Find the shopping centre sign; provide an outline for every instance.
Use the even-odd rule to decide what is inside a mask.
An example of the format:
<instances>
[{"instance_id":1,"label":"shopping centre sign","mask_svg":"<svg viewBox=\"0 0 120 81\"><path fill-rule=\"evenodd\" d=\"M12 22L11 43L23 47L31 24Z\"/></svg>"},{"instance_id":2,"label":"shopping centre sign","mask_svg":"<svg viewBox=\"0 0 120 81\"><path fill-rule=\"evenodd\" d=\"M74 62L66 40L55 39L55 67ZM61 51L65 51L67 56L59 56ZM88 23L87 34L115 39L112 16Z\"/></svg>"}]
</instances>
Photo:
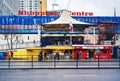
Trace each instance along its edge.
<instances>
[{"instance_id":1,"label":"shopping centre sign","mask_svg":"<svg viewBox=\"0 0 120 81\"><path fill-rule=\"evenodd\" d=\"M60 16L61 13L56 11L53 12L53 11L40 12L36 12L30 11L30 12L23 10L21 11L20 9L18 12L18 15L28 15L33 16L31 15L36 16ZM69 11L70 15L73 16L93 16L94 15L93 12L83 12L85 11L79 12L75 12Z\"/></svg>"}]
</instances>

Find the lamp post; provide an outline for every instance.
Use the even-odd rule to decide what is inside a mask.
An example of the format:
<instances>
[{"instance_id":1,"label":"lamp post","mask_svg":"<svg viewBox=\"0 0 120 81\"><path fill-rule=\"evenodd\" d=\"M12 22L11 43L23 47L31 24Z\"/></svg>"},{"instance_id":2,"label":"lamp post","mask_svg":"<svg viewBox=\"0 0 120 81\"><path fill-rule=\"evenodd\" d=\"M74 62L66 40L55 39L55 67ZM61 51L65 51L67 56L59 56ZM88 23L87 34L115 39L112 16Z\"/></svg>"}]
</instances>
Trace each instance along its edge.
<instances>
[{"instance_id":1,"label":"lamp post","mask_svg":"<svg viewBox=\"0 0 120 81\"><path fill-rule=\"evenodd\" d=\"M2 4L1 8L2 6L1 11L2 13L0 14L4 15L4 0L1 0L1 6Z\"/></svg>"},{"instance_id":2,"label":"lamp post","mask_svg":"<svg viewBox=\"0 0 120 81\"><path fill-rule=\"evenodd\" d=\"M100 55L101 51L98 47L98 49L96 49L96 53L98 57L98 69L100 66Z\"/></svg>"},{"instance_id":3,"label":"lamp post","mask_svg":"<svg viewBox=\"0 0 120 81\"><path fill-rule=\"evenodd\" d=\"M95 40L96 42L96 38L95 31L96 31L94 26L93 31L93 35L94 37L93 42L94 46L96 43Z\"/></svg>"},{"instance_id":4,"label":"lamp post","mask_svg":"<svg viewBox=\"0 0 120 81\"><path fill-rule=\"evenodd\" d=\"M54 4L56 3L52 4L53 8L53 12L54 12L55 6L58 6L58 4Z\"/></svg>"},{"instance_id":5,"label":"lamp post","mask_svg":"<svg viewBox=\"0 0 120 81\"><path fill-rule=\"evenodd\" d=\"M73 42L72 41L72 37L73 29L73 25L71 21L69 25L69 29L70 41L71 46Z\"/></svg>"},{"instance_id":6,"label":"lamp post","mask_svg":"<svg viewBox=\"0 0 120 81\"><path fill-rule=\"evenodd\" d=\"M41 27L42 23L42 1L40 1L40 7L41 11L40 20L40 25L39 32L38 32L40 35L40 46L42 49L42 25Z\"/></svg>"},{"instance_id":7,"label":"lamp post","mask_svg":"<svg viewBox=\"0 0 120 81\"><path fill-rule=\"evenodd\" d=\"M59 5L55 3L57 1L55 0L54 1L53 5L52 3L53 11L54 13L54 9L56 5L57 6Z\"/></svg>"}]
</instances>

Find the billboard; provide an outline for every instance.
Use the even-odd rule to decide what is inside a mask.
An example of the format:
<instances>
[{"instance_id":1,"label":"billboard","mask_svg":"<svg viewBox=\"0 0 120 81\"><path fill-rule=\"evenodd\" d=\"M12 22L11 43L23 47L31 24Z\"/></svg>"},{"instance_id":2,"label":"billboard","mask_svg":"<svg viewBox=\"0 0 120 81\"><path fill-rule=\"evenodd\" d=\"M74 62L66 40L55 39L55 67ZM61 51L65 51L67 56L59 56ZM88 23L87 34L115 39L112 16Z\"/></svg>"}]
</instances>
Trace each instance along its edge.
<instances>
[{"instance_id":1,"label":"billboard","mask_svg":"<svg viewBox=\"0 0 120 81\"><path fill-rule=\"evenodd\" d=\"M7 27L11 27L9 26L14 27L14 28L11 29L14 29L15 28L16 25L16 29L19 29L20 26L20 29L26 29L24 30L28 29L29 32L29 30L33 30L31 27L34 25L40 25L46 23L51 22L57 19L58 18L60 17L58 16L0 16L0 28L5 29ZM118 23L118 25L115 31L115 33L120 33L120 17L101 17L103 16L99 17L95 16L90 17L86 16L88 17L80 16L72 16L73 18L79 21L84 22L95 24L98 24L98 22L113 22ZM32 31L31 34L33 33ZM14 26L11 26L12 25ZM37 31L36 32L37 34Z\"/></svg>"}]
</instances>

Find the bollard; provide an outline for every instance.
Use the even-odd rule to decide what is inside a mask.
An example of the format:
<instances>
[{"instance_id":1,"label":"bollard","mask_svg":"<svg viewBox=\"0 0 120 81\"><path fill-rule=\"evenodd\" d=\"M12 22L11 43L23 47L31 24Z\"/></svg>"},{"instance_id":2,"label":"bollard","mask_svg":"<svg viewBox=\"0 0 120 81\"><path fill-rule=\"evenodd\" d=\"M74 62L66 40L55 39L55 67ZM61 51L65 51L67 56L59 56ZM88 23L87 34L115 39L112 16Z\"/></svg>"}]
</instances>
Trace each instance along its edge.
<instances>
[{"instance_id":1,"label":"bollard","mask_svg":"<svg viewBox=\"0 0 120 81\"><path fill-rule=\"evenodd\" d=\"M98 55L98 70L100 66L99 54Z\"/></svg>"},{"instance_id":2,"label":"bollard","mask_svg":"<svg viewBox=\"0 0 120 81\"><path fill-rule=\"evenodd\" d=\"M98 70L100 66L100 59L99 61L100 57L99 56L101 52L101 50L99 48L95 50L97 55L98 55Z\"/></svg>"},{"instance_id":3,"label":"bollard","mask_svg":"<svg viewBox=\"0 0 120 81\"><path fill-rule=\"evenodd\" d=\"M10 62L11 58L9 56L8 61L8 68L10 68Z\"/></svg>"},{"instance_id":4,"label":"bollard","mask_svg":"<svg viewBox=\"0 0 120 81\"><path fill-rule=\"evenodd\" d=\"M56 68L56 56L54 56L54 68Z\"/></svg>"},{"instance_id":5,"label":"bollard","mask_svg":"<svg viewBox=\"0 0 120 81\"><path fill-rule=\"evenodd\" d=\"M120 67L120 54L119 56L119 69Z\"/></svg>"},{"instance_id":6,"label":"bollard","mask_svg":"<svg viewBox=\"0 0 120 81\"><path fill-rule=\"evenodd\" d=\"M79 56L77 53L76 65L76 68L78 68L78 64Z\"/></svg>"},{"instance_id":7,"label":"bollard","mask_svg":"<svg viewBox=\"0 0 120 81\"><path fill-rule=\"evenodd\" d=\"M78 58L76 61L76 68L78 68Z\"/></svg>"}]
</instances>

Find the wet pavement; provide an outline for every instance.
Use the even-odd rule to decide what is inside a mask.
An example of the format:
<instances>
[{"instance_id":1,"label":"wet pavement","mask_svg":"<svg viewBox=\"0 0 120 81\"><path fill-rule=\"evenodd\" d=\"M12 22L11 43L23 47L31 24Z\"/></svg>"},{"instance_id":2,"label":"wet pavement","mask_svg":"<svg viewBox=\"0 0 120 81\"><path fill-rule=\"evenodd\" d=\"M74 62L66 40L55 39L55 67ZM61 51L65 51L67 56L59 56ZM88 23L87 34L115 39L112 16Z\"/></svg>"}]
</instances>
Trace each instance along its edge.
<instances>
[{"instance_id":1,"label":"wet pavement","mask_svg":"<svg viewBox=\"0 0 120 81\"><path fill-rule=\"evenodd\" d=\"M120 81L120 69L15 69L13 70L0 70L0 81Z\"/></svg>"}]
</instances>

